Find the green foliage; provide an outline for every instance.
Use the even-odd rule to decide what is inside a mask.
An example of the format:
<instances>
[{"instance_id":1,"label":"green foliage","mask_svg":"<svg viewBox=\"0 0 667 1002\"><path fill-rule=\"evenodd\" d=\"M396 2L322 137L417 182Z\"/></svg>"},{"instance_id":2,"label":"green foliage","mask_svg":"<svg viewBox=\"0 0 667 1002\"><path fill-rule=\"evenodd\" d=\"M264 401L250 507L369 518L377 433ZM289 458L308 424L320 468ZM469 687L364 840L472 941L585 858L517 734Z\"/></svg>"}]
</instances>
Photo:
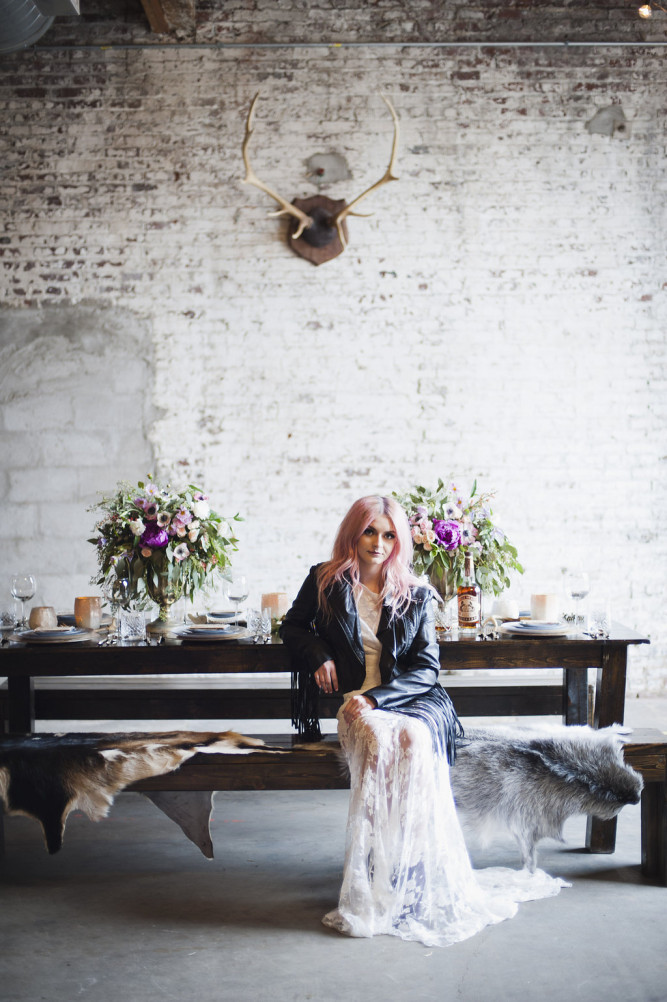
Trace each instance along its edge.
<instances>
[{"instance_id":1,"label":"green foliage","mask_svg":"<svg viewBox=\"0 0 667 1002\"><path fill-rule=\"evenodd\" d=\"M477 480L469 494L465 494L453 483L447 484L440 478L434 491L418 484L404 493L394 492L392 496L406 509L412 529L414 552L413 558L415 573L447 579L450 590L457 588L463 577L465 555L470 552L474 557L476 578L483 591L498 595L511 584L510 575L512 571L523 573L516 550L499 527L494 524L489 503L493 495L492 491L477 495Z\"/></svg>"},{"instance_id":2,"label":"green foliage","mask_svg":"<svg viewBox=\"0 0 667 1002\"><path fill-rule=\"evenodd\" d=\"M101 586L110 577L116 581L127 580L124 600L141 608L167 594L172 601L184 595L192 599L197 591L210 584L230 566L232 552L237 549L237 540L230 522L241 520L238 514L228 521L210 509L208 498L198 486L190 485L179 493L168 486L160 487L149 474L146 481L133 485L126 481L119 482L113 495L105 495L88 510L101 513L95 527L96 535L88 541L96 547L99 567L94 582Z\"/></svg>"}]
</instances>

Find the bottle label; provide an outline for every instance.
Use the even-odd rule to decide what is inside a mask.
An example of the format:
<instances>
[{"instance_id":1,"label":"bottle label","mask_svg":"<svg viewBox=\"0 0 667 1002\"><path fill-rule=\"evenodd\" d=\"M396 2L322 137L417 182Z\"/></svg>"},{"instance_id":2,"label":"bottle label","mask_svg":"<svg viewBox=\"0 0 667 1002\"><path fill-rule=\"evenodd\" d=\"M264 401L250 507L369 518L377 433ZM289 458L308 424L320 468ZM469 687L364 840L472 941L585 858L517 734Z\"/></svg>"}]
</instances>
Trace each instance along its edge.
<instances>
[{"instance_id":1,"label":"bottle label","mask_svg":"<svg viewBox=\"0 0 667 1002\"><path fill-rule=\"evenodd\" d=\"M460 596L458 606L458 615L459 625L463 627L478 627L480 623L479 603L476 595L464 595Z\"/></svg>"}]
</instances>

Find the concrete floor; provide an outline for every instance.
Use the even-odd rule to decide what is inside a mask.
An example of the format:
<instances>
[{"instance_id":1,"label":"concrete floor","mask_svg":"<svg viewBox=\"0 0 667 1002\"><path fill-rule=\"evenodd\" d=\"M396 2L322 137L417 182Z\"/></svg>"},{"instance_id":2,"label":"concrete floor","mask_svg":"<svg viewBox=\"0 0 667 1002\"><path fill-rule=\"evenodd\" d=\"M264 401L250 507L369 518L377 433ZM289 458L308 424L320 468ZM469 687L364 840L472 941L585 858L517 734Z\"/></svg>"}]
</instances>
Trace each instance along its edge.
<instances>
[{"instance_id":1,"label":"concrete floor","mask_svg":"<svg viewBox=\"0 0 667 1002\"><path fill-rule=\"evenodd\" d=\"M136 794L120 794L107 820L95 825L80 815L69 818L63 851L51 858L46 854L36 822L26 818L6 819L7 855L0 865L0 998L5 1002L67 1002L81 998L101 1002L163 1002L193 998L201 1002L356 1002L437 1000L441 1002L578 1002L664 1002L667 998L667 889L649 885L640 875L640 808L627 808L620 814L617 850L613 856L593 856L577 851L584 841L585 819L575 818L565 827L566 845L545 839L539 851L541 867L572 882L557 898L522 904L517 917L445 950L385 937L351 941L321 926L320 916L335 904L341 872L347 792L331 792L218 794L212 828L217 859L209 861L147 800ZM629 724L667 728L667 699L632 701L628 707ZM501 838L485 849L470 843L474 865L519 865L512 840Z\"/></svg>"}]
</instances>

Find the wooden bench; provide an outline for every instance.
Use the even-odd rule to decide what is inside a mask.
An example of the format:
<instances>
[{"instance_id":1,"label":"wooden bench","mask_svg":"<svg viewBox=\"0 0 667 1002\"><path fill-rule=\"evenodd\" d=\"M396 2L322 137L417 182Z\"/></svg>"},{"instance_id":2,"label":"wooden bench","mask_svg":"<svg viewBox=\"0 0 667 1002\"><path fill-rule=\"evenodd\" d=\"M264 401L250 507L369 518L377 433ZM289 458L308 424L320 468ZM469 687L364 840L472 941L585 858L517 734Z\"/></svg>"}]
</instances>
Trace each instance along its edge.
<instances>
[{"instance_id":1,"label":"wooden bench","mask_svg":"<svg viewBox=\"0 0 667 1002\"><path fill-rule=\"evenodd\" d=\"M327 737L321 742L303 746L291 735L262 735L267 744L280 747L285 753L280 755L259 751L252 754L198 754L174 771L137 782L125 788L125 792L150 793L160 791L253 791L349 789L349 778L340 760L338 740L334 737ZM636 730L624 748L625 759L643 778L645 784L641 801L641 867L643 875L667 887L667 734L656 730ZM3 842L2 812L0 808L0 854Z\"/></svg>"},{"instance_id":2,"label":"wooden bench","mask_svg":"<svg viewBox=\"0 0 667 1002\"><path fill-rule=\"evenodd\" d=\"M667 733L652 729L638 729L632 732L632 740L624 746L624 756L627 763L642 775L645 784L641 799L641 866L643 874L663 886L667 886Z\"/></svg>"},{"instance_id":3,"label":"wooden bench","mask_svg":"<svg viewBox=\"0 0 667 1002\"><path fill-rule=\"evenodd\" d=\"M261 752L250 755L197 755L174 772L133 784L126 790L139 792L170 791L225 791L343 789L349 787L349 781L338 756L339 745L335 738L329 738L305 748L295 748L287 754L278 756ZM641 868L643 875L667 887L667 734L649 729L633 731L632 740L624 746L624 756L627 763L642 775L645 784L641 801ZM268 742L290 750L294 739L288 736L269 736L263 738Z\"/></svg>"}]
</instances>

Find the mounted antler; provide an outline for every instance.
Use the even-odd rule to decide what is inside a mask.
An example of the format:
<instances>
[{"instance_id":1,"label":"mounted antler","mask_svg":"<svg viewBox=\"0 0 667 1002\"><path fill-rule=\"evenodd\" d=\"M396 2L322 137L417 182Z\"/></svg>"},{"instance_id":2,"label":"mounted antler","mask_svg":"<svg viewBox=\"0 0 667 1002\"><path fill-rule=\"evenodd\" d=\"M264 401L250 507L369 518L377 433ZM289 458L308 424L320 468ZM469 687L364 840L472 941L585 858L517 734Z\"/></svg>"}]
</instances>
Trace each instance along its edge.
<instances>
[{"instance_id":1,"label":"mounted antler","mask_svg":"<svg viewBox=\"0 0 667 1002\"><path fill-rule=\"evenodd\" d=\"M304 229L312 224L312 218L279 195L257 178L251 166L248 154L248 147L253 131L253 124L255 108L260 95L259 90L252 101L247 120L245 136L242 149L243 158L246 169L246 176L241 183L253 185L273 198L283 208L269 215L276 217L290 215L299 221L299 225L291 235L295 239L300 237Z\"/></svg>"},{"instance_id":2,"label":"mounted antler","mask_svg":"<svg viewBox=\"0 0 667 1002\"><path fill-rule=\"evenodd\" d=\"M394 173L397 155L399 132L399 121L396 112L388 98L382 96L392 116L394 127L394 136L389 164L383 177L348 204L343 200L333 200L324 195L318 195L305 199L295 198L292 203L283 198L257 178L250 163L248 149L253 130L254 111L260 94L259 91L252 101L247 120L246 129L242 150L246 173L242 183L253 185L273 198L282 207L270 215L277 217L288 215L294 218L290 230L290 245L295 252L316 264L320 264L339 255L347 246L347 236L346 216L351 215L367 215L352 211L362 200L378 188L390 181L398 180Z\"/></svg>"},{"instance_id":3,"label":"mounted antler","mask_svg":"<svg viewBox=\"0 0 667 1002\"><path fill-rule=\"evenodd\" d=\"M363 199L386 183L399 180L394 174L394 170L397 156L399 133L399 121L394 107L385 95L381 95L392 116L394 127L394 135L389 165L383 177L367 189L338 213L334 221L344 248L347 245L343 234L342 223L348 215L364 215L352 211L357 204Z\"/></svg>"}]
</instances>

